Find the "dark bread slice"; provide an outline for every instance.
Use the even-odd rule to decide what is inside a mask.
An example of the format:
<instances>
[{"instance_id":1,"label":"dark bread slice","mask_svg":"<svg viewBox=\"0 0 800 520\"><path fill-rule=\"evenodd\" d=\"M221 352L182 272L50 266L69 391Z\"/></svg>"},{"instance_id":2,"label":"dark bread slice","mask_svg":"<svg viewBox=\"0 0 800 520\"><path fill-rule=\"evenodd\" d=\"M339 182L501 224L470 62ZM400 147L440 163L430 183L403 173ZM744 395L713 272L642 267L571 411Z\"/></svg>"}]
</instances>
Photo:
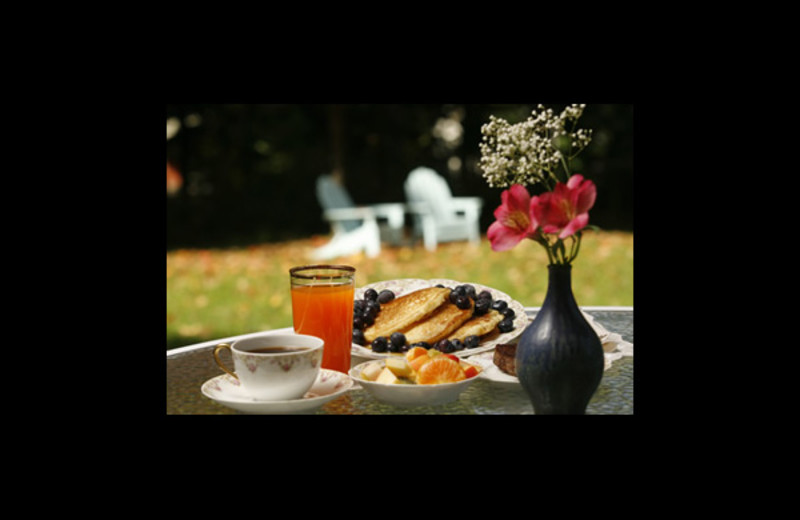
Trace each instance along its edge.
<instances>
[{"instance_id":1,"label":"dark bread slice","mask_svg":"<svg viewBox=\"0 0 800 520\"><path fill-rule=\"evenodd\" d=\"M512 376L516 376L515 360L517 344L498 344L495 348L493 359L494 364L503 372Z\"/></svg>"}]
</instances>

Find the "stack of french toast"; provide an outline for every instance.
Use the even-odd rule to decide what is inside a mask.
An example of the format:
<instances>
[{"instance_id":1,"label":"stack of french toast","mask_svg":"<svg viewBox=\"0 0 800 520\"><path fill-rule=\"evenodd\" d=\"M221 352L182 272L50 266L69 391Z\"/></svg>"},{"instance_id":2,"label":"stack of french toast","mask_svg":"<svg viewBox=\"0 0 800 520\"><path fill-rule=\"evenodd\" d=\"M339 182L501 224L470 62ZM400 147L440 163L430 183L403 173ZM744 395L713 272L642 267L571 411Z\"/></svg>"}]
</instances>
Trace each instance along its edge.
<instances>
[{"instance_id":1,"label":"stack of french toast","mask_svg":"<svg viewBox=\"0 0 800 520\"><path fill-rule=\"evenodd\" d=\"M365 294L364 303L356 307L356 316L359 317L359 309L367 309L361 318L354 320L354 342L367 346L378 352L401 352L415 345L421 345L427 348L437 348L444 351L476 347L503 332L512 331L514 314L506 302L494 301L487 290L477 294L472 286L464 285L453 289L441 286L434 286L417 290L395 298L389 291L382 291L378 300L376 290ZM369 307L380 309L370 314Z\"/></svg>"}]
</instances>

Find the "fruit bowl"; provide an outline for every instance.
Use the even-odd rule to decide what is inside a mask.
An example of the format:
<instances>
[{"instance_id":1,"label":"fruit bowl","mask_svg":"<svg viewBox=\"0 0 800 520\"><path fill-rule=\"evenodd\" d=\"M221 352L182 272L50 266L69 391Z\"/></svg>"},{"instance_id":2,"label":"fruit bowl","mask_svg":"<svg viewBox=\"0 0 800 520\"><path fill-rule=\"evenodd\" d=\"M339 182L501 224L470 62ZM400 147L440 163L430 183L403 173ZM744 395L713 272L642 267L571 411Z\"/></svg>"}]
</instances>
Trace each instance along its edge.
<instances>
[{"instance_id":1,"label":"fruit bowl","mask_svg":"<svg viewBox=\"0 0 800 520\"><path fill-rule=\"evenodd\" d=\"M478 375L457 382L449 383L427 384L395 384L372 381L362 378L362 372L368 365L377 364L381 367L385 366L386 360L370 360L352 367L349 374L353 381L361 386L376 399L387 404L403 407L426 406L445 404L457 400L462 392L478 379ZM480 367L473 365L480 371Z\"/></svg>"}]
</instances>

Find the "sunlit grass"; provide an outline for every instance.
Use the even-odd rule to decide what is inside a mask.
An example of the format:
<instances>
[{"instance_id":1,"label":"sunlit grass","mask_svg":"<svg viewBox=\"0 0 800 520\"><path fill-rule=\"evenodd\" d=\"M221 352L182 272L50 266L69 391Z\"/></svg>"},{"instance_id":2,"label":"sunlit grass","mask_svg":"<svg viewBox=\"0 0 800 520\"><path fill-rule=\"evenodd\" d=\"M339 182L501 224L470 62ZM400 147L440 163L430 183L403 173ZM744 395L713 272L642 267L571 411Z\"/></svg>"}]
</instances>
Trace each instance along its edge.
<instances>
[{"instance_id":1,"label":"sunlit grass","mask_svg":"<svg viewBox=\"0 0 800 520\"><path fill-rule=\"evenodd\" d=\"M311 239L233 249L181 250L167 253L167 348L239 334L292 326L288 274L289 267L309 263L306 254L321 242ZM399 278L443 278L483 284L504 292L526 306L541 306L547 286L547 255L539 245L531 241L524 241L511 251L493 252L485 238L478 246L461 243L441 244L433 254L420 247L385 247L379 257L371 259L359 254L334 260L357 268L356 285L360 286L378 281ZM573 294L581 306L633 306L633 234L620 232L589 232L584 235L579 256L573 265Z\"/></svg>"}]
</instances>

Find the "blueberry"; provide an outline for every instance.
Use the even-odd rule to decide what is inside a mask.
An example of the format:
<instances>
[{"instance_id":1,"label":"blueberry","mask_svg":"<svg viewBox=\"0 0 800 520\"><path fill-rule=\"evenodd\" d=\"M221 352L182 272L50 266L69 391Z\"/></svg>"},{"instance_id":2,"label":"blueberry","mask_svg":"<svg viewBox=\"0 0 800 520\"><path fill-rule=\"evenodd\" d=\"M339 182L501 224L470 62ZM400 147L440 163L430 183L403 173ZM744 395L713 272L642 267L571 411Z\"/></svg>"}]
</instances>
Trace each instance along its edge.
<instances>
[{"instance_id":1,"label":"blueberry","mask_svg":"<svg viewBox=\"0 0 800 520\"><path fill-rule=\"evenodd\" d=\"M376 301L378 297L378 293L375 289L369 288L371 289L367 289L364 293L364 299L368 301Z\"/></svg>"},{"instance_id":2,"label":"blueberry","mask_svg":"<svg viewBox=\"0 0 800 520\"><path fill-rule=\"evenodd\" d=\"M501 312L507 308L508 306L507 302L506 302L502 300L495 300L491 306L491 308L500 312Z\"/></svg>"},{"instance_id":3,"label":"blueberry","mask_svg":"<svg viewBox=\"0 0 800 520\"><path fill-rule=\"evenodd\" d=\"M435 349L440 351L444 353L451 353L455 351L454 347L450 341L446 339L443 339L436 343Z\"/></svg>"},{"instance_id":4,"label":"blueberry","mask_svg":"<svg viewBox=\"0 0 800 520\"><path fill-rule=\"evenodd\" d=\"M469 349L478 347L480 340L478 336L476 335L471 335L466 337L464 341L465 347Z\"/></svg>"},{"instance_id":5,"label":"blueberry","mask_svg":"<svg viewBox=\"0 0 800 520\"><path fill-rule=\"evenodd\" d=\"M513 320L515 317L515 312L512 308L507 308L500 312L507 318L509 318Z\"/></svg>"},{"instance_id":6,"label":"blueberry","mask_svg":"<svg viewBox=\"0 0 800 520\"><path fill-rule=\"evenodd\" d=\"M461 297L466 295L466 291L463 285L460 285L451 290L449 297L451 303L456 303L457 298Z\"/></svg>"},{"instance_id":7,"label":"blueberry","mask_svg":"<svg viewBox=\"0 0 800 520\"><path fill-rule=\"evenodd\" d=\"M363 317L370 317L374 320L377 316L380 310L380 305L376 302L369 301L363 313Z\"/></svg>"},{"instance_id":8,"label":"blueberry","mask_svg":"<svg viewBox=\"0 0 800 520\"><path fill-rule=\"evenodd\" d=\"M474 315L479 316L485 315L490 309L491 301L489 300L479 298L475 302L474 311Z\"/></svg>"},{"instance_id":9,"label":"blueberry","mask_svg":"<svg viewBox=\"0 0 800 520\"><path fill-rule=\"evenodd\" d=\"M476 299L476 290L474 286L467 284L463 286L464 288L465 295L472 299Z\"/></svg>"},{"instance_id":10,"label":"blueberry","mask_svg":"<svg viewBox=\"0 0 800 520\"><path fill-rule=\"evenodd\" d=\"M514 329L513 319L509 318L505 318L498 324L498 328L502 333L509 332Z\"/></svg>"},{"instance_id":11,"label":"blueberry","mask_svg":"<svg viewBox=\"0 0 800 520\"><path fill-rule=\"evenodd\" d=\"M375 318L377 316L367 313L361 316L361 317L365 326L370 326L374 324Z\"/></svg>"},{"instance_id":12,"label":"blueberry","mask_svg":"<svg viewBox=\"0 0 800 520\"><path fill-rule=\"evenodd\" d=\"M366 301L364 300L359 299L354 301L354 314L362 314L365 309L366 305Z\"/></svg>"},{"instance_id":13,"label":"blueberry","mask_svg":"<svg viewBox=\"0 0 800 520\"><path fill-rule=\"evenodd\" d=\"M461 340L457 339L454 339L450 341L453 346L454 350L459 351L464 349L465 345Z\"/></svg>"},{"instance_id":14,"label":"blueberry","mask_svg":"<svg viewBox=\"0 0 800 520\"><path fill-rule=\"evenodd\" d=\"M386 351L388 347L388 341L386 337L381 336L372 341L371 345L373 352L381 353Z\"/></svg>"},{"instance_id":15,"label":"blueberry","mask_svg":"<svg viewBox=\"0 0 800 520\"><path fill-rule=\"evenodd\" d=\"M377 297L377 301L382 304L387 303L391 301L395 298L395 294L390 290L382 290Z\"/></svg>"},{"instance_id":16,"label":"blueberry","mask_svg":"<svg viewBox=\"0 0 800 520\"><path fill-rule=\"evenodd\" d=\"M355 329L353 330L352 341L354 343L362 346L366 344L366 341L364 337L363 331L359 329Z\"/></svg>"},{"instance_id":17,"label":"blueberry","mask_svg":"<svg viewBox=\"0 0 800 520\"><path fill-rule=\"evenodd\" d=\"M476 300L486 299L487 300L492 301L492 296L490 292L486 290L482 291L477 295Z\"/></svg>"},{"instance_id":18,"label":"blueberry","mask_svg":"<svg viewBox=\"0 0 800 520\"><path fill-rule=\"evenodd\" d=\"M431 347L431 345L429 343L425 342L418 342L411 345L409 346L412 347L421 347L427 349L425 350L429 350Z\"/></svg>"},{"instance_id":19,"label":"blueberry","mask_svg":"<svg viewBox=\"0 0 800 520\"><path fill-rule=\"evenodd\" d=\"M471 308L471 302L469 297L465 295L462 295L457 297L454 303L459 309L466 310Z\"/></svg>"},{"instance_id":20,"label":"blueberry","mask_svg":"<svg viewBox=\"0 0 800 520\"><path fill-rule=\"evenodd\" d=\"M403 333L399 332L393 332L390 337L390 343L398 347L403 347L406 343L406 338Z\"/></svg>"},{"instance_id":21,"label":"blueberry","mask_svg":"<svg viewBox=\"0 0 800 520\"><path fill-rule=\"evenodd\" d=\"M354 330L359 330L364 328L365 326L365 322L363 317L358 315L354 315L353 322L353 326Z\"/></svg>"}]
</instances>

